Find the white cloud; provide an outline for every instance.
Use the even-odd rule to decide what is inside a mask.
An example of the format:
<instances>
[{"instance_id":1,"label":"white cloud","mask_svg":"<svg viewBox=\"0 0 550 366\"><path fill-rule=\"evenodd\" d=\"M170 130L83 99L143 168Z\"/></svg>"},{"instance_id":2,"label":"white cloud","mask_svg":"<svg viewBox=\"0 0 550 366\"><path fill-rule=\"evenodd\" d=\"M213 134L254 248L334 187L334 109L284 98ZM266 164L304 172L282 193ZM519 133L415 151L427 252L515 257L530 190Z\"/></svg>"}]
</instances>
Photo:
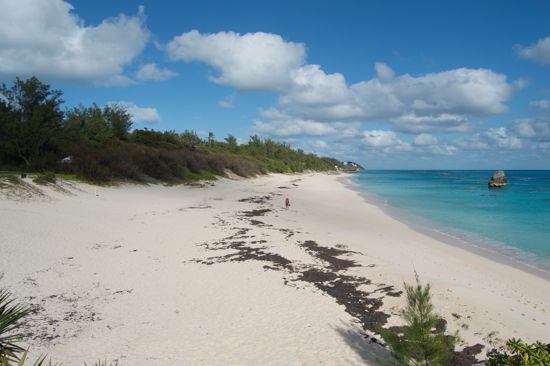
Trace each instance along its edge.
<instances>
[{"instance_id":1,"label":"white cloud","mask_svg":"<svg viewBox=\"0 0 550 366\"><path fill-rule=\"evenodd\" d=\"M218 103L218 104L221 108L230 109L235 107L233 102L232 101L224 100L220 100Z\"/></svg>"},{"instance_id":2,"label":"white cloud","mask_svg":"<svg viewBox=\"0 0 550 366\"><path fill-rule=\"evenodd\" d=\"M118 105L126 109L126 110L132 117L132 121L136 123L142 123L151 124L159 122L161 119L159 114L156 108L146 107L141 107L132 102L124 101L120 101L116 102L109 102L106 104L113 105Z\"/></svg>"},{"instance_id":3,"label":"white cloud","mask_svg":"<svg viewBox=\"0 0 550 366\"><path fill-rule=\"evenodd\" d=\"M439 143L438 142L437 138L430 134L426 134L424 133L416 136L414 140L414 144L420 146L432 145L436 145Z\"/></svg>"},{"instance_id":4,"label":"white cloud","mask_svg":"<svg viewBox=\"0 0 550 366\"><path fill-rule=\"evenodd\" d=\"M278 119L267 122L263 122L259 120L254 121L253 127L253 131L261 135L282 137L301 136L321 136L334 134L338 131L330 124L307 120L287 118L283 119Z\"/></svg>"},{"instance_id":5,"label":"white cloud","mask_svg":"<svg viewBox=\"0 0 550 366\"><path fill-rule=\"evenodd\" d=\"M41 78L81 82L89 82L106 85L126 85L132 81L123 75L124 67L133 61L143 50L149 38L149 32L145 29L143 7L139 7L138 16L119 15L105 20L96 26L87 26L81 18L73 12L73 6L62 0L1 0L0 5L0 79L11 79L16 76L25 77L35 75Z\"/></svg>"},{"instance_id":6,"label":"white cloud","mask_svg":"<svg viewBox=\"0 0 550 366\"><path fill-rule=\"evenodd\" d=\"M500 148L507 149L519 149L522 147L522 143L520 139L515 136L509 134L507 129L503 127L497 128L492 128L488 130L485 134L487 138L493 141L494 145Z\"/></svg>"},{"instance_id":7,"label":"white cloud","mask_svg":"<svg viewBox=\"0 0 550 366\"><path fill-rule=\"evenodd\" d=\"M284 89L290 80L290 72L303 64L305 59L305 48L303 44L284 41L279 35L267 33L248 33L243 35L233 32L222 32L211 34L203 34L194 30L176 37L166 46L170 59L189 62L194 61L204 62L220 72L218 76L212 76L211 80L217 83L233 86L241 90L268 90L272 91Z\"/></svg>"},{"instance_id":8,"label":"white cloud","mask_svg":"<svg viewBox=\"0 0 550 366\"><path fill-rule=\"evenodd\" d=\"M330 123L304 119L291 115L274 108L263 110L259 113L265 120L258 120L254 121L253 129L254 133L262 135L282 137L301 136L316 136L337 135L342 138L352 138L360 135L359 127L361 123L337 122L330 122Z\"/></svg>"},{"instance_id":9,"label":"white cloud","mask_svg":"<svg viewBox=\"0 0 550 366\"><path fill-rule=\"evenodd\" d=\"M436 131L465 131L469 128L467 116L481 116L501 114L507 111L505 103L511 96L513 88L506 80L506 76L484 69L467 69L463 68L415 77L409 75L395 76L393 72L387 65L378 63L375 67L378 73L375 78L348 86L343 75L338 73L327 74L317 65L306 65L291 72L292 85L279 99L280 106L288 113L306 119L321 121L389 121L397 130L414 133Z\"/></svg>"},{"instance_id":10,"label":"white cloud","mask_svg":"<svg viewBox=\"0 0 550 366\"><path fill-rule=\"evenodd\" d=\"M253 130L259 134L282 137L297 136L322 136L336 133L336 130L330 124L307 120L296 119L294 120L283 120L273 121L266 123L258 120L254 121Z\"/></svg>"},{"instance_id":11,"label":"white cloud","mask_svg":"<svg viewBox=\"0 0 550 366\"><path fill-rule=\"evenodd\" d=\"M541 117L527 118L518 120L514 123L514 127L516 132L520 137L536 141L550 141L550 117L546 116L539 116Z\"/></svg>"},{"instance_id":12,"label":"white cloud","mask_svg":"<svg viewBox=\"0 0 550 366\"><path fill-rule=\"evenodd\" d=\"M550 64L550 36L545 38L538 40L538 42L532 45L526 47L519 45L515 47L521 57L538 62L544 64Z\"/></svg>"},{"instance_id":13,"label":"white cloud","mask_svg":"<svg viewBox=\"0 0 550 366\"><path fill-rule=\"evenodd\" d=\"M433 145L427 146L427 150L430 154L435 155L441 155L450 156L455 154L458 150L455 146L446 144L435 144L437 145Z\"/></svg>"},{"instance_id":14,"label":"white cloud","mask_svg":"<svg viewBox=\"0 0 550 366\"><path fill-rule=\"evenodd\" d=\"M522 148L522 141L517 136L511 135L507 129L503 127L496 128L491 128L481 133L476 133L466 138L455 141L455 145L465 150L487 150L491 149L502 150L516 150Z\"/></svg>"},{"instance_id":15,"label":"white cloud","mask_svg":"<svg viewBox=\"0 0 550 366\"><path fill-rule=\"evenodd\" d=\"M367 147L373 149L381 150L386 153L397 152L412 152L413 149L410 143L404 141L399 139L396 134L392 131L378 130L372 130L368 131L363 131L362 134L363 135L360 141Z\"/></svg>"},{"instance_id":16,"label":"white cloud","mask_svg":"<svg viewBox=\"0 0 550 366\"><path fill-rule=\"evenodd\" d=\"M391 146L396 145L399 141L395 133L391 131L379 130L372 130L370 131L363 131L363 138L360 140L366 145L372 147L387 147Z\"/></svg>"},{"instance_id":17,"label":"white cloud","mask_svg":"<svg viewBox=\"0 0 550 366\"><path fill-rule=\"evenodd\" d=\"M549 109L550 107L550 100L534 100L529 103L529 106L534 108L541 109Z\"/></svg>"},{"instance_id":18,"label":"white cloud","mask_svg":"<svg viewBox=\"0 0 550 366\"><path fill-rule=\"evenodd\" d=\"M147 64L141 65L135 76L137 80L142 81L146 81L151 80L160 81L169 79L174 77L178 75L178 73L173 71L166 68L159 69L155 62Z\"/></svg>"},{"instance_id":19,"label":"white cloud","mask_svg":"<svg viewBox=\"0 0 550 366\"><path fill-rule=\"evenodd\" d=\"M377 74L377 78L382 81L388 81L392 79L395 75L395 73L387 64L379 62L380 63L375 63L375 69Z\"/></svg>"},{"instance_id":20,"label":"white cloud","mask_svg":"<svg viewBox=\"0 0 550 366\"><path fill-rule=\"evenodd\" d=\"M305 63L306 52L303 44L284 41L279 35L267 33L248 33L243 35L232 32L204 34L194 30L174 38L166 47L169 57L173 60L203 62L213 67L219 74L209 77L214 82L232 86L241 90L273 91L279 93L278 108L295 120L332 123L336 121L343 122L363 122L368 121L391 122L398 131L415 133L437 131L464 131L469 128L468 117L503 114L508 110L505 104L510 98L514 90L526 84L524 80L508 83L505 75L499 74L487 69L475 69L461 68L418 76L398 75L386 64L381 62L375 64L376 75L372 79L349 85L341 73L327 73L318 65Z\"/></svg>"},{"instance_id":21,"label":"white cloud","mask_svg":"<svg viewBox=\"0 0 550 366\"><path fill-rule=\"evenodd\" d=\"M233 94L229 95L225 100L220 100L218 103L218 105L222 108L228 109L235 108L235 106L234 102L237 96L234 92Z\"/></svg>"},{"instance_id":22,"label":"white cloud","mask_svg":"<svg viewBox=\"0 0 550 366\"><path fill-rule=\"evenodd\" d=\"M469 130L469 124L467 118L464 116L444 113L436 116L419 116L415 114L410 114L390 119L391 122L396 130L409 133L432 132L436 131L459 132L463 132Z\"/></svg>"},{"instance_id":23,"label":"white cloud","mask_svg":"<svg viewBox=\"0 0 550 366\"><path fill-rule=\"evenodd\" d=\"M513 87L517 90L521 90L525 88L529 85L529 80L521 78L519 79L517 79L512 82Z\"/></svg>"}]
</instances>

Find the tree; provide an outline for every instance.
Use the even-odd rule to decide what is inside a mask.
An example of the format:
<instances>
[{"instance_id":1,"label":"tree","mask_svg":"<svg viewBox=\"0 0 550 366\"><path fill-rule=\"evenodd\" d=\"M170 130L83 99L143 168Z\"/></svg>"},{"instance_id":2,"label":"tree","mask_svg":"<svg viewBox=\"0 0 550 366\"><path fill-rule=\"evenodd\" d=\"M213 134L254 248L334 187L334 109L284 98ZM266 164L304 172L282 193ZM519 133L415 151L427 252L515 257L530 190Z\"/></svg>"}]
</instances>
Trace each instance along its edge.
<instances>
[{"instance_id":1,"label":"tree","mask_svg":"<svg viewBox=\"0 0 550 366\"><path fill-rule=\"evenodd\" d=\"M184 132L180 134L180 140L183 146L184 146L192 150L194 150L203 142L199 136L193 131L187 130L184 131Z\"/></svg>"},{"instance_id":2,"label":"tree","mask_svg":"<svg viewBox=\"0 0 550 366\"><path fill-rule=\"evenodd\" d=\"M237 146L237 141L236 137L231 134L227 134L229 135L225 138L225 140L230 150L235 151L238 145Z\"/></svg>"},{"instance_id":3,"label":"tree","mask_svg":"<svg viewBox=\"0 0 550 366\"><path fill-rule=\"evenodd\" d=\"M106 105L103 109L103 117L107 122L111 130L113 136L118 139L125 139L127 136L132 126L132 118L125 108L119 105L116 104L112 105Z\"/></svg>"},{"instance_id":4,"label":"tree","mask_svg":"<svg viewBox=\"0 0 550 366\"><path fill-rule=\"evenodd\" d=\"M60 130L64 113L60 110L62 92L58 90L51 90L49 85L42 83L34 76L24 81L17 77L10 88L3 83L0 89L0 138L0 151L5 155L16 158L23 162L28 170L34 162L44 151L46 147Z\"/></svg>"},{"instance_id":5,"label":"tree","mask_svg":"<svg viewBox=\"0 0 550 366\"><path fill-rule=\"evenodd\" d=\"M208 142L211 147L213 145L215 140L215 136L213 132L208 132Z\"/></svg>"},{"instance_id":6,"label":"tree","mask_svg":"<svg viewBox=\"0 0 550 366\"><path fill-rule=\"evenodd\" d=\"M86 140L79 142L84 143L91 142L97 145L103 145L113 137L113 132L109 123L104 116L103 110L94 103L92 106L88 107L81 106L73 108L67 112L67 117L64 123L66 136L74 143L76 139Z\"/></svg>"},{"instance_id":7,"label":"tree","mask_svg":"<svg viewBox=\"0 0 550 366\"><path fill-rule=\"evenodd\" d=\"M381 333L384 340L391 350L398 361L403 365L420 365L424 366L443 365L450 359L452 350L459 338L455 335L445 335L446 326L434 312L431 300L431 288L430 284L425 285L421 284L418 274L415 273L416 281L415 285L404 284L407 298L407 307L400 313L406 324L397 331L382 329Z\"/></svg>"}]
</instances>

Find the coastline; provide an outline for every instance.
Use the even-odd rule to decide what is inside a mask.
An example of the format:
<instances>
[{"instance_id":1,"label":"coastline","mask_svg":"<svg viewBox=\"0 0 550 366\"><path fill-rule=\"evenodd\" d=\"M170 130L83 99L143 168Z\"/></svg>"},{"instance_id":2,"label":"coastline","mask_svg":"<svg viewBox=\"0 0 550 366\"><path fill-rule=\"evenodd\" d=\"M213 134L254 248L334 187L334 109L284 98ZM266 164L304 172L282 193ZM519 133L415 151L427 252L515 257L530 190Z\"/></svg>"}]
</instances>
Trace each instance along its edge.
<instances>
[{"instance_id":1,"label":"coastline","mask_svg":"<svg viewBox=\"0 0 550 366\"><path fill-rule=\"evenodd\" d=\"M550 281L550 263L537 261L535 255L482 236L447 226L429 219L416 215L411 211L393 206L388 203L386 199L371 192L361 189L358 183L354 182L351 175L346 177L342 177L342 183L351 189L359 193L362 198L368 203L376 206L389 216L397 220L410 227L411 229L431 237L436 240L468 251L474 254L482 256L487 259L506 265L537 276L545 280Z\"/></svg>"},{"instance_id":2,"label":"coastline","mask_svg":"<svg viewBox=\"0 0 550 366\"><path fill-rule=\"evenodd\" d=\"M0 230L5 234L0 240L2 285L9 287L17 298L34 308L28 331L35 333L28 342L32 357L46 353L57 363L80 364L98 359L117 360L124 365L144 363L159 365L177 361L193 364L306 364L376 364L376 357L387 357L387 350L363 335L376 336L375 327L400 325L399 310L404 306L403 282L412 282L416 270L423 281L431 283L435 310L446 320L449 332L460 331L459 353L481 344L480 359L491 347L499 347L510 337L548 342L550 292L547 280L445 243L414 230L363 199L360 193L346 186L343 175L305 174L301 175L271 175L245 180L222 179L206 187L126 185L102 188L96 197L93 186L77 183L63 191L44 188L46 199L0 200ZM282 202L288 195L291 205L287 210Z\"/></svg>"}]
</instances>

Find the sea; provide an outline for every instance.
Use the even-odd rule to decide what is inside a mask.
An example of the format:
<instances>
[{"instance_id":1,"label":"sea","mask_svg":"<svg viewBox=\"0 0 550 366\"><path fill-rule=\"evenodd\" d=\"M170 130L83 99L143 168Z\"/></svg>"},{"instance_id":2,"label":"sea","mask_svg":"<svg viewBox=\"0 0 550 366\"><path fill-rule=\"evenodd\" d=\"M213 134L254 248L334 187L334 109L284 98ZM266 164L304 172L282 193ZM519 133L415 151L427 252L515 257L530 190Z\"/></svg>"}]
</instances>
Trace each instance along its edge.
<instances>
[{"instance_id":1,"label":"sea","mask_svg":"<svg viewBox=\"0 0 550 366\"><path fill-rule=\"evenodd\" d=\"M355 188L364 193L367 200L378 205L391 215L420 231L431 234L452 244L457 244L482 253L541 273L547 278L550 273L550 170L513 170L505 171L509 183L502 189L489 189L487 184L494 171L476 170L365 170L352 175L351 182Z\"/></svg>"}]
</instances>

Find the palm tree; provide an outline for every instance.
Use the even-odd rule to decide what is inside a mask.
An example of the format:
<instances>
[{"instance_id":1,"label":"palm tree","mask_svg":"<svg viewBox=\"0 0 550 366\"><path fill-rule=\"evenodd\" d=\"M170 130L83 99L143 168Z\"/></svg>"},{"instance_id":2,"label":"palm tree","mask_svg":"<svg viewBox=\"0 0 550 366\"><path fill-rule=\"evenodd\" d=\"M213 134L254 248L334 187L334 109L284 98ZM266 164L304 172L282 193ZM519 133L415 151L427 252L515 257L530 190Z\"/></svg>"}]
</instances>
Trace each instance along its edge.
<instances>
[{"instance_id":1,"label":"palm tree","mask_svg":"<svg viewBox=\"0 0 550 366\"><path fill-rule=\"evenodd\" d=\"M21 332L22 325L21 320L30 313L30 308L14 302L14 299L11 298L11 294L5 289L0 289L0 359L13 360L18 359L18 355L25 351L17 343L22 339L23 335Z\"/></svg>"}]
</instances>

